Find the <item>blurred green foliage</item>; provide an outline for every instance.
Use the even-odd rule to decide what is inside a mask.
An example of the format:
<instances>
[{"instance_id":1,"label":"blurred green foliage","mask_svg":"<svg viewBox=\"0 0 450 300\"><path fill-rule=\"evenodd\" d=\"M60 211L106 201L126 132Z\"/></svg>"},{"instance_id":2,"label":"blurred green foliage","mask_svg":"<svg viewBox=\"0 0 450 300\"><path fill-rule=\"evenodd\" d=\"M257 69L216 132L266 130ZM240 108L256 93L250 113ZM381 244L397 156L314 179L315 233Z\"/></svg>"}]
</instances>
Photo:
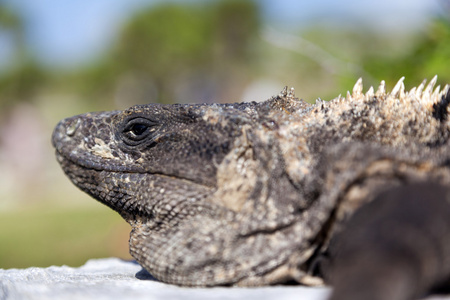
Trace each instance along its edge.
<instances>
[{"instance_id":1,"label":"blurred green foliage","mask_svg":"<svg viewBox=\"0 0 450 300\"><path fill-rule=\"evenodd\" d=\"M363 63L366 70L375 77L394 81L401 76L407 76L409 82L417 83L426 78L430 79L435 75L439 75L439 82L450 83L450 73L447 68L450 64L450 18L440 17L431 24L424 34L421 35L414 47L405 54L399 57L389 57L377 55L372 55L364 57Z\"/></svg>"},{"instance_id":2,"label":"blurred green foliage","mask_svg":"<svg viewBox=\"0 0 450 300\"><path fill-rule=\"evenodd\" d=\"M0 25L2 29L4 29L12 31L16 39L16 40L20 40L24 37L22 35L23 33L23 25L21 20L19 16L9 9L3 6L0 6Z\"/></svg>"},{"instance_id":3,"label":"blurred green foliage","mask_svg":"<svg viewBox=\"0 0 450 300\"><path fill-rule=\"evenodd\" d=\"M180 98L176 88L182 80L195 85L197 79L204 82L205 87L200 89L215 88L219 90L214 94L220 94L220 90L224 90L230 81L239 85L243 85L233 79L245 77L243 73L251 69L252 55L251 50L252 42L257 36L259 27L259 16L256 4L251 1L220 1L215 4L207 6L164 4L140 12L124 26L116 42L102 61L85 72L81 71L78 77L78 82L87 97L93 96L100 98L106 94L112 97L121 86L121 81L128 78L132 87L126 95L126 105L153 102L172 102ZM214 87L207 87L212 82L218 82ZM245 68L239 67L245 64Z\"/></svg>"},{"instance_id":4,"label":"blurred green foliage","mask_svg":"<svg viewBox=\"0 0 450 300\"><path fill-rule=\"evenodd\" d=\"M54 209L40 209L16 212L12 213L0 212L0 268L20 268L32 266L39 266L44 267L52 265L63 265L78 266L84 264L87 259L113 256L128 259L132 259L128 252L128 244L129 226L123 226L117 223L118 215L110 209Z\"/></svg>"},{"instance_id":5,"label":"blurred green foliage","mask_svg":"<svg viewBox=\"0 0 450 300\"><path fill-rule=\"evenodd\" d=\"M21 101L29 101L39 93L41 88L46 85L51 83L50 72L41 67L35 62L29 60L25 63L22 63L17 67L13 69L4 77L0 81L0 108L14 105Z\"/></svg>"},{"instance_id":6,"label":"blurred green foliage","mask_svg":"<svg viewBox=\"0 0 450 300\"><path fill-rule=\"evenodd\" d=\"M39 66L38 62L32 59L25 41L25 28L22 20L17 14L5 7L0 5L0 30L8 33L12 40L15 56L13 59L15 63L13 67L0 78L0 108L11 106L20 101L27 101L37 94L39 89L46 81L49 76L50 71Z\"/></svg>"}]
</instances>

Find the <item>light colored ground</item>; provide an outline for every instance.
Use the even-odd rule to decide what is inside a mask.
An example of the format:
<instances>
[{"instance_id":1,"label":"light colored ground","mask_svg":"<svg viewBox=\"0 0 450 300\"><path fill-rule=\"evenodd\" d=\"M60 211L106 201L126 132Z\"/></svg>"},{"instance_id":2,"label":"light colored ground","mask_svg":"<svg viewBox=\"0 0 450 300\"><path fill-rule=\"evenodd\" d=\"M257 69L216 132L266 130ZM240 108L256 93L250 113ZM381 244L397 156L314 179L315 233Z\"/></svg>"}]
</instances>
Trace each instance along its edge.
<instances>
[{"instance_id":1,"label":"light colored ground","mask_svg":"<svg viewBox=\"0 0 450 300\"><path fill-rule=\"evenodd\" d=\"M250 288L219 287L215 288L186 288L165 284L155 280L134 261L127 261L115 258L89 260L86 264L78 268L63 266L54 266L46 268L8 269L0 269L0 300L18 300L22 299L37 300L51 299L70 300L88 300L92 299L99 300L113 299L136 300L144 299L148 300L159 299L170 300L174 299L191 300L205 300L216 299L235 300L239 299L246 300L250 299L265 300L273 299L282 300L300 299L309 300L325 300L330 293L330 288L311 288L299 286L277 286ZM426 298L429 300L450 299L450 296Z\"/></svg>"},{"instance_id":2,"label":"light colored ground","mask_svg":"<svg viewBox=\"0 0 450 300\"><path fill-rule=\"evenodd\" d=\"M34 300L52 299L71 300L79 299L88 300L119 299L132 300L147 299L145 300L160 299L169 300L173 299L194 300L227 299L253 299L262 300L275 299L279 300L302 299L319 300L326 299L330 290L326 288L310 288L298 286L279 286L256 288L232 288L228 287L208 288L184 288L166 284L154 280L145 272L138 273L145 279L137 279L135 275L143 269L136 263L132 261L126 261L114 258L89 260L86 264L78 268L72 268L66 266L43 268L12 269L0 270L0 300L9 300L27 299Z\"/></svg>"}]
</instances>

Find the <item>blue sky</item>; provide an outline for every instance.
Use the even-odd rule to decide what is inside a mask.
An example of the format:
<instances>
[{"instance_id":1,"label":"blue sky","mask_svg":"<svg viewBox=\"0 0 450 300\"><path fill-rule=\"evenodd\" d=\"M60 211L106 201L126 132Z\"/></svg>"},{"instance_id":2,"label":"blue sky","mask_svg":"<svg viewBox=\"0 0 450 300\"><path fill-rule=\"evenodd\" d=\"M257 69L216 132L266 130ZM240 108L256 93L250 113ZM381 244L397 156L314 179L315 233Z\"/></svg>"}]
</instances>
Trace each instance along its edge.
<instances>
[{"instance_id":1,"label":"blue sky","mask_svg":"<svg viewBox=\"0 0 450 300\"><path fill-rule=\"evenodd\" d=\"M122 23L134 12L140 8L158 3L163 0L29 0L3 0L3 4L11 8L23 17L26 22L27 34L27 41L33 53L44 63L57 66L72 66L89 60L96 56L101 55L103 49L111 44ZM295 29L316 22L331 22L345 24L351 26L368 26L380 31L397 31L417 30L424 26L430 15L439 10L438 0L321 0L312 1L302 0L261 0L260 3L264 18L269 26L273 26L283 30ZM0 35L0 60L8 58L8 49L5 37ZM200 0L171 0L171 2L207 2Z\"/></svg>"}]
</instances>

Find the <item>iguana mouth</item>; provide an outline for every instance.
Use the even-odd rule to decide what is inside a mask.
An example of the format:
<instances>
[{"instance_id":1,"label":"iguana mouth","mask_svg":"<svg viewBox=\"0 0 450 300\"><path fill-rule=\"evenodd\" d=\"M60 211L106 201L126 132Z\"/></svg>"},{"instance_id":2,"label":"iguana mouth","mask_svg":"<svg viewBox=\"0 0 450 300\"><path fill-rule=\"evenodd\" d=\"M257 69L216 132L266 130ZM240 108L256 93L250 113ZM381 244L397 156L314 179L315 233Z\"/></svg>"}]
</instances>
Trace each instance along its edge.
<instances>
[{"instance_id":1,"label":"iguana mouth","mask_svg":"<svg viewBox=\"0 0 450 300\"><path fill-rule=\"evenodd\" d=\"M62 166L63 170L67 173L67 169L75 167L81 170L91 170L95 172L104 172L120 174L145 174L157 176L162 176L178 180L185 180L190 182L190 179L174 176L160 172L151 172L142 168L139 169L121 166L110 166L103 164L97 163L92 161L88 161L74 158L66 155L57 149L55 152L58 163Z\"/></svg>"},{"instance_id":2,"label":"iguana mouth","mask_svg":"<svg viewBox=\"0 0 450 300\"><path fill-rule=\"evenodd\" d=\"M69 161L74 164L85 169L91 169L99 171L121 172L132 173L148 173L143 167L137 164L126 164L118 159L102 140L96 139L93 141L81 138L82 132L84 130L81 117L73 117L60 121L53 131L52 139L52 143L56 151L57 161L61 163L65 160Z\"/></svg>"},{"instance_id":3,"label":"iguana mouth","mask_svg":"<svg viewBox=\"0 0 450 300\"><path fill-rule=\"evenodd\" d=\"M162 173L154 172L150 172L142 167L138 166L129 166L110 164L106 164L87 159L84 159L75 155L67 154L60 150L56 148L56 156L59 163L64 163L64 161L70 162L72 164L84 169L89 169L97 171L103 171L121 173L139 173L144 174L142 173L158 174L167 175Z\"/></svg>"}]
</instances>

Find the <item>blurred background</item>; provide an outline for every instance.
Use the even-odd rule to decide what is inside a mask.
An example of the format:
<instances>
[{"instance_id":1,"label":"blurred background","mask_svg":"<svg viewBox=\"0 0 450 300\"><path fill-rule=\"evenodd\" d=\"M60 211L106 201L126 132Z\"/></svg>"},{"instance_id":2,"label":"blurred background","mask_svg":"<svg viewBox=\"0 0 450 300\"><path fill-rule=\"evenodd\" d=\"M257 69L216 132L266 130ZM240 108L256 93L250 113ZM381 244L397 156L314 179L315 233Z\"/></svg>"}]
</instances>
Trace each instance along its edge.
<instances>
[{"instance_id":1,"label":"blurred background","mask_svg":"<svg viewBox=\"0 0 450 300\"><path fill-rule=\"evenodd\" d=\"M313 101L319 97L327 101L351 89L358 78L363 77L366 88L384 79L390 89L401 76L406 76L405 85L409 88L438 73L438 84L450 83L450 0L340 0L297 1L293 0L213 0L209 1L195 0L95 0L62 1L58 0L0 0L0 268L60 265L78 266L90 258L114 256L129 259L128 248L129 226L113 211L86 196L71 184L57 165L50 142L51 130L60 119L87 111L122 109L135 104L149 103L228 102L264 100L280 92L285 85L295 87L297 96L307 101Z\"/></svg>"}]
</instances>

